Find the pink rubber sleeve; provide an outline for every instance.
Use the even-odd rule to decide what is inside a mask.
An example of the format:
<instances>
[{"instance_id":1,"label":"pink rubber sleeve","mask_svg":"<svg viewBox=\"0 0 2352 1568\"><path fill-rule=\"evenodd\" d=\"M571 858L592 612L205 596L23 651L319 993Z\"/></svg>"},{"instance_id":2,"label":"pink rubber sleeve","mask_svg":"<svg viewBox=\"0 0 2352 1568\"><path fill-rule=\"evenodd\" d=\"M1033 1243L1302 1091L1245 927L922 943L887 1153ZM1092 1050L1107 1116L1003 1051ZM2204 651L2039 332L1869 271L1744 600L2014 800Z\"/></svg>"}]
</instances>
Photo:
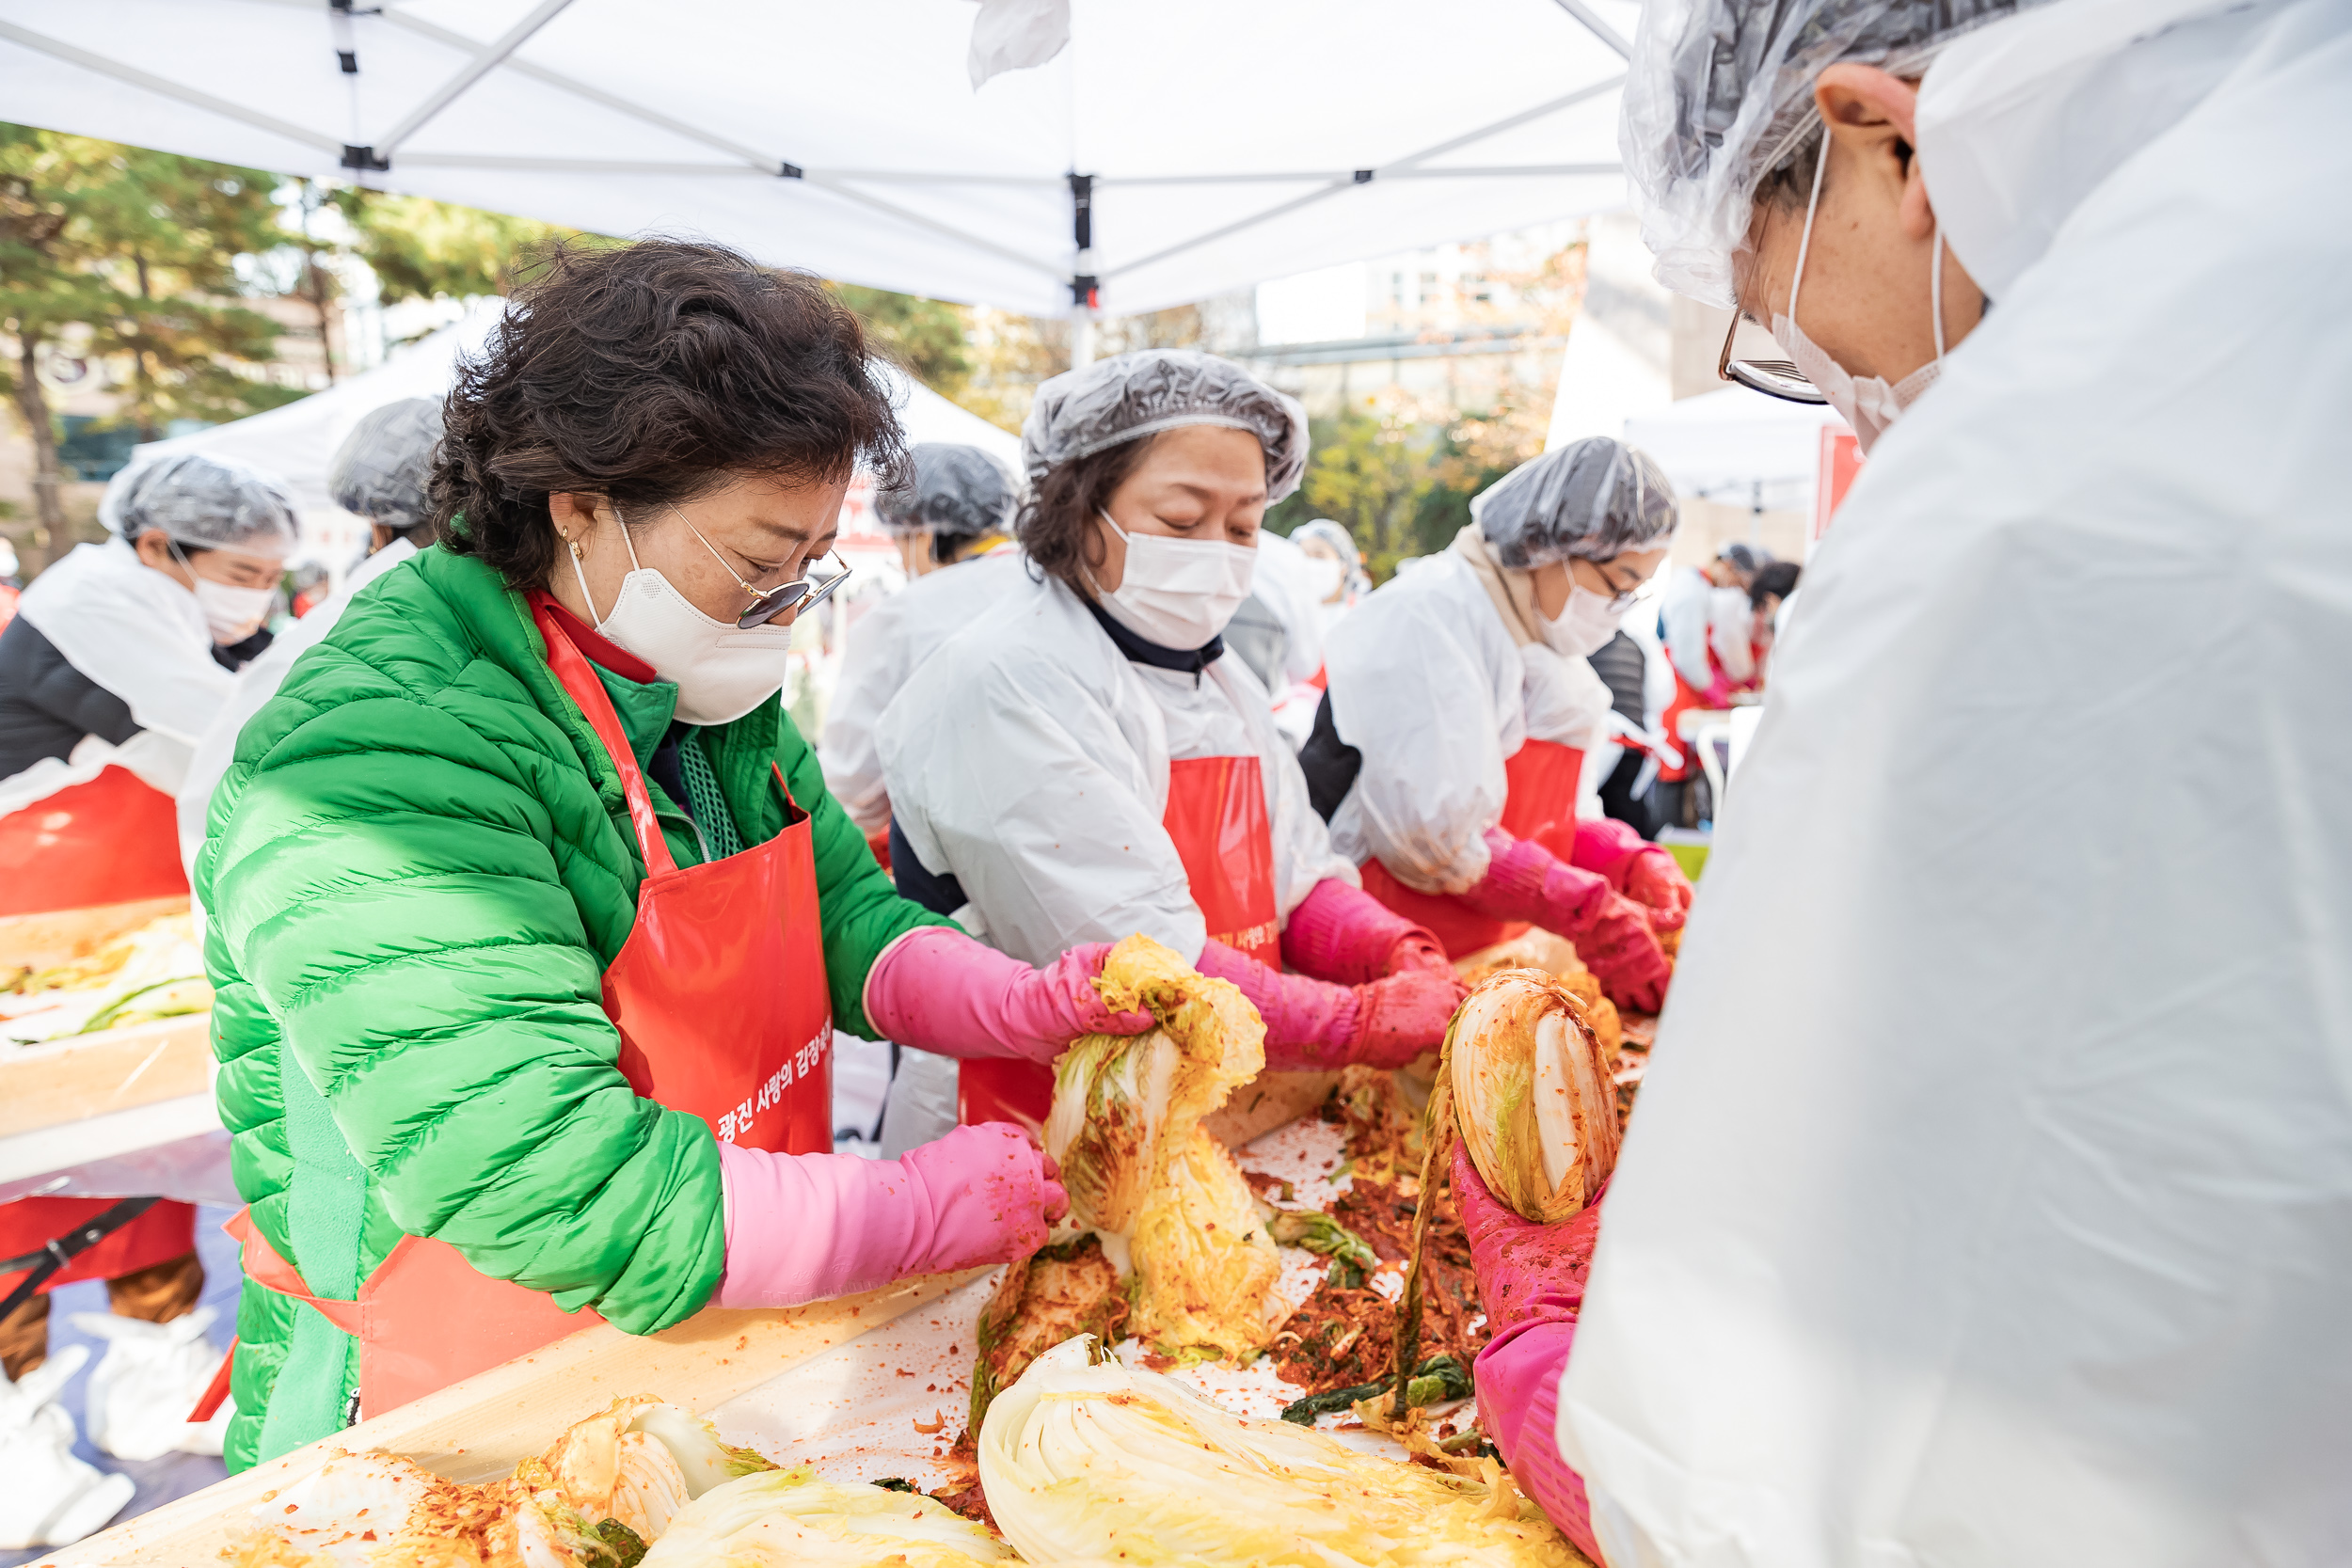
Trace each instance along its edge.
<instances>
[{"instance_id":1,"label":"pink rubber sleeve","mask_svg":"<svg viewBox=\"0 0 2352 1568\"><path fill-rule=\"evenodd\" d=\"M1592 1562L1604 1562L1591 1526L1588 1499L1582 1480L1560 1454L1555 1434L1558 1388L1573 1344L1576 1322L1546 1319L1523 1323L1496 1337L1477 1357L1473 1373L1482 1422L1517 1484Z\"/></svg>"},{"instance_id":2,"label":"pink rubber sleeve","mask_svg":"<svg viewBox=\"0 0 2352 1568\"><path fill-rule=\"evenodd\" d=\"M1368 982L1405 968L1425 968L1445 963L1441 946L1428 929L1391 911L1364 890L1335 879L1325 879L1293 910L1281 932L1281 954L1286 965L1313 978L1346 984Z\"/></svg>"},{"instance_id":3,"label":"pink rubber sleeve","mask_svg":"<svg viewBox=\"0 0 2352 1568\"><path fill-rule=\"evenodd\" d=\"M1110 944L1091 943L1073 948L1041 970L1006 956L951 927L922 927L885 947L867 974L864 998L865 1012L885 1038L955 1058L1011 1057L1049 1065L1078 1036L1089 1033L1136 1034L1152 1026L1149 1013L1115 1013L1103 1004L1091 982L1099 976Z\"/></svg>"},{"instance_id":4,"label":"pink rubber sleeve","mask_svg":"<svg viewBox=\"0 0 2352 1568\"><path fill-rule=\"evenodd\" d=\"M1355 988L1281 973L1214 939L1205 943L1196 967L1201 974L1233 983L1250 1002L1265 1023L1267 1067L1279 1071L1302 1068L1344 1065L1359 1033L1360 1000Z\"/></svg>"},{"instance_id":5,"label":"pink rubber sleeve","mask_svg":"<svg viewBox=\"0 0 2352 1568\"><path fill-rule=\"evenodd\" d=\"M1282 973L1213 940L1205 944L1197 968L1204 974L1234 983L1265 1021L1265 1066L1272 1070L1321 1070L1359 1064L1393 1069L1438 1046L1466 990L1448 964L1436 970L1409 969L1356 986L1343 986Z\"/></svg>"},{"instance_id":6,"label":"pink rubber sleeve","mask_svg":"<svg viewBox=\"0 0 2352 1568\"><path fill-rule=\"evenodd\" d=\"M1613 890L1606 877L1564 863L1538 843L1515 838L1496 828L1484 835L1490 856L1486 876L1459 896L1471 909L1495 920L1528 922L1571 939L1597 916Z\"/></svg>"},{"instance_id":7,"label":"pink rubber sleeve","mask_svg":"<svg viewBox=\"0 0 2352 1568\"><path fill-rule=\"evenodd\" d=\"M1608 818L1596 819L1581 818L1577 821L1570 863L1574 867L1605 876L1614 890L1625 892L1626 876L1635 857L1654 847L1627 823Z\"/></svg>"},{"instance_id":8,"label":"pink rubber sleeve","mask_svg":"<svg viewBox=\"0 0 2352 1568\"><path fill-rule=\"evenodd\" d=\"M916 1275L944 1272L1025 1256L1045 1243L1049 1213L1068 1204L1061 1187L1045 1175L1045 1157L1020 1130L1002 1122L962 1127L892 1162L832 1154L780 1155L719 1144L727 1215L725 1269L711 1303L725 1307L787 1307L854 1292Z\"/></svg>"}]
</instances>

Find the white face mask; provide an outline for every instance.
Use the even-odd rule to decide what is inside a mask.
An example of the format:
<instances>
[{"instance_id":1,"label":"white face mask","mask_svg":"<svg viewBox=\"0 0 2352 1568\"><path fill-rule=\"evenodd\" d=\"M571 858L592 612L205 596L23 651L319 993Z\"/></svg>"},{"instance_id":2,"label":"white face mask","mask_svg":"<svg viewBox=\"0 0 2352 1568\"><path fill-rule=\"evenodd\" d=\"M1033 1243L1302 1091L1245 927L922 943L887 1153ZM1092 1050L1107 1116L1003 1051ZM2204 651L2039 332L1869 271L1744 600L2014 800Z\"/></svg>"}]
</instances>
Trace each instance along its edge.
<instances>
[{"instance_id":1,"label":"white face mask","mask_svg":"<svg viewBox=\"0 0 2352 1568\"><path fill-rule=\"evenodd\" d=\"M276 592L275 587L246 588L214 580L197 574L177 541L167 541L172 554L189 576L193 593L205 618L210 635L216 645L229 646L244 641L259 629L266 617Z\"/></svg>"},{"instance_id":2,"label":"white face mask","mask_svg":"<svg viewBox=\"0 0 2352 1568\"><path fill-rule=\"evenodd\" d=\"M1621 605L1613 597L1572 584L1569 597L1559 619L1538 619L1543 639L1551 649L1566 657L1583 657L1598 651L1613 639L1629 606Z\"/></svg>"},{"instance_id":3,"label":"white face mask","mask_svg":"<svg viewBox=\"0 0 2352 1568\"><path fill-rule=\"evenodd\" d=\"M1185 650L1200 648L1222 632L1250 591L1258 550L1218 540L1189 540L1127 533L1104 510L1097 513L1127 545L1120 587L1101 595L1105 611L1142 637L1168 648Z\"/></svg>"},{"instance_id":4,"label":"white face mask","mask_svg":"<svg viewBox=\"0 0 2352 1568\"><path fill-rule=\"evenodd\" d=\"M660 572L639 565L626 525L615 508L615 517L631 562L611 614L596 621L596 629L617 645L645 660L661 678L678 685L676 719L694 725L717 725L738 719L780 691L787 675L791 628L771 624L747 629L704 615ZM577 554L571 563L593 616L596 606Z\"/></svg>"},{"instance_id":5,"label":"white face mask","mask_svg":"<svg viewBox=\"0 0 2352 1568\"><path fill-rule=\"evenodd\" d=\"M1327 603L1336 600L1342 594L1345 581L1345 569L1339 561L1318 555L1310 555L1306 562L1310 593L1317 603Z\"/></svg>"},{"instance_id":6,"label":"white face mask","mask_svg":"<svg viewBox=\"0 0 2352 1568\"><path fill-rule=\"evenodd\" d=\"M253 635L261 626L270 608L276 591L272 588L245 588L195 576L194 591L214 641L223 646L237 643Z\"/></svg>"},{"instance_id":7,"label":"white face mask","mask_svg":"<svg viewBox=\"0 0 2352 1568\"><path fill-rule=\"evenodd\" d=\"M1855 431L1859 449L1867 454L1876 440L1937 379L1946 349L1941 301L1943 245L1939 221L1931 255L1931 304L1936 357L1893 385L1881 377L1854 378L1814 342L1795 322L1797 302L1828 154L1826 141L1820 155L1790 291L1788 313L1773 315L1771 334L1799 371L1806 376Z\"/></svg>"}]
</instances>

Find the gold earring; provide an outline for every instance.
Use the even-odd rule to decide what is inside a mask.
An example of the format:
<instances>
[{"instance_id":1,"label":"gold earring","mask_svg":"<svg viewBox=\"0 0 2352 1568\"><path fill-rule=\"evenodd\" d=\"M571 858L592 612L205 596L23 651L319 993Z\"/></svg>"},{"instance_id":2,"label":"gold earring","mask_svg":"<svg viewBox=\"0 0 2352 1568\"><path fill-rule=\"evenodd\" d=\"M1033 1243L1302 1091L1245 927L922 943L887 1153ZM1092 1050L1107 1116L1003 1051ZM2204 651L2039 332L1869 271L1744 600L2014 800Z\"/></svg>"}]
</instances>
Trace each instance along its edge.
<instances>
[{"instance_id":1,"label":"gold earring","mask_svg":"<svg viewBox=\"0 0 2352 1568\"><path fill-rule=\"evenodd\" d=\"M580 542L576 539L568 540L571 555L576 562L584 561L584 551Z\"/></svg>"}]
</instances>

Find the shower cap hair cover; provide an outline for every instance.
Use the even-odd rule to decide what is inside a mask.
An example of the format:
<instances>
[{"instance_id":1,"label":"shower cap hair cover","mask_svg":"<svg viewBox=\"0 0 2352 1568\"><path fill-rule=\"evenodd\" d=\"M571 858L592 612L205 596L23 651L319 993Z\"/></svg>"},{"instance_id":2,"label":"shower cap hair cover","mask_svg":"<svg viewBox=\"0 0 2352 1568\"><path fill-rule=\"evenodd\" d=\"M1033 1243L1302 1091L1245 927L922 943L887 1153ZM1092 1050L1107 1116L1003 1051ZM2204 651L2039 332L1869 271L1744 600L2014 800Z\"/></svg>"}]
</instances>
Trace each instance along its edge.
<instances>
[{"instance_id":1,"label":"shower cap hair cover","mask_svg":"<svg viewBox=\"0 0 2352 1568\"><path fill-rule=\"evenodd\" d=\"M281 480L234 460L185 451L128 467L115 477L102 497L98 516L110 532L130 543L156 529L181 544L209 548L230 548L280 556L293 552L298 542L296 506Z\"/></svg>"},{"instance_id":2,"label":"shower cap hair cover","mask_svg":"<svg viewBox=\"0 0 2352 1568\"><path fill-rule=\"evenodd\" d=\"M430 519L425 492L434 451L443 433L442 404L433 399L411 398L383 405L363 416L337 450L327 468L327 489L336 505L404 534Z\"/></svg>"},{"instance_id":3,"label":"shower cap hair cover","mask_svg":"<svg viewBox=\"0 0 2352 1568\"><path fill-rule=\"evenodd\" d=\"M1301 404L1265 385L1234 362L1193 350L1146 350L1110 357L1049 379L1040 386L1023 432L1023 461L1033 485L1055 467L1128 441L1188 425L1216 425L1257 435L1264 451L1269 504L1296 491L1308 455L1308 424Z\"/></svg>"},{"instance_id":4,"label":"shower cap hair cover","mask_svg":"<svg viewBox=\"0 0 2352 1568\"><path fill-rule=\"evenodd\" d=\"M1547 452L1514 470L1471 500L1470 512L1502 566L1525 569L1572 558L1608 560L1623 552L1659 546L1674 532L1678 515L1671 485L1654 460L1614 439L1593 436Z\"/></svg>"},{"instance_id":5,"label":"shower cap hair cover","mask_svg":"<svg viewBox=\"0 0 2352 1568\"><path fill-rule=\"evenodd\" d=\"M1359 562L1359 551L1352 536L1343 526L1330 519L1317 518L1295 527L1290 536L1293 543L1303 545L1311 540L1320 540L1334 549L1343 563L1352 569Z\"/></svg>"},{"instance_id":6,"label":"shower cap hair cover","mask_svg":"<svg viewBox=\"0 0 2352 1568\"><path fill-rule=\"evenodd\" d=\"M877 490L874 507L882 523L894 533L911 533L928 529L938 541L957 541L1009 531L1019 499L1017 481L1002 463L980 448L961 444L930 442L914 445L896 482Z\"/></svg>"},{"instance_id":7,"label":"shower cap hair cover","mask_svg":"<svg viewBox=\"0 0 2352 1568\"><path fill-rule=\"evenodd\" d=\"M1951 40L2047 0L1652 0L1643 10L1622 100L1619 146L1657 279L1666 287L1716 306L1734 304L1733 256L1745 248L1753 194L1764 177L1801 150L1820 123L1813 94L1817 75L1831 64L1850 60L1881 67L1898 75L1914 76Z\"/></svg>"}]
</instances>

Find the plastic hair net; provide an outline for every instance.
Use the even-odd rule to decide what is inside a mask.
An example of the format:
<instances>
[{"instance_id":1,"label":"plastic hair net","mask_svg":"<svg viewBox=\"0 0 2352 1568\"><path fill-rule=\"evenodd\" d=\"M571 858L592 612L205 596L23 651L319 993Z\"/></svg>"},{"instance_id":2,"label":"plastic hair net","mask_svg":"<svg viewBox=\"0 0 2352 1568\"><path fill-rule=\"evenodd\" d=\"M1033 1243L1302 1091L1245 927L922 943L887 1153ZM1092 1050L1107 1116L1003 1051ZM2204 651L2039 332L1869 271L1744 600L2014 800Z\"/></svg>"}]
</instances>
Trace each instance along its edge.
<instances>
[{"instance_id":1,"label":"plastic hair net","mask_svg":"<svg viewBox=\"0 0 2352 1568\"><path fill-rule=\"evenodd\" d=\"M1655 461L1614 439L1595 437L1570 443L1522 465L1470 500L1470 514L1503 566L1525 569L1574 557L1605 561L1623 552L1659 546L1673 533L1678 515L1671 485Z\"/></svg>"},{"instance_id":2,"label":"plastic hair net","mask_svg":"<svg viewBox=\"0 0 2352 1568\"><path fill-rule=\"evenodd\" d=\"M403 533L426 522L429 515L425 493L434 451L443 433L441 402L413 397L384 405L363 416L335 452L327 470L327 489L336 505Z\"/></svg>"},{"instance_id":3,"label":"plastic hair net","mask_svg":"<svg viewBox=\"0 0 2352 1568\"><path fill-rule=\"evenodd\" d=\"M297 508L279 479L233 460L192 452L167 456L124 469L111 481L99 504L99 519L113 534L132 543L147 531L160 530L183 545L246 550L262 555L289 555L298 544Z\"/></svg>"},{"instance_id":4,"label":"plastic hair net","mask_svg":"<svg viewBox=\"0 0 2352 1568\"><path fill-rule=\"evenodd\" d=\"M1745 248L1753 193L1766 175L1803 149L1820 123L1812 93L1820 71L1837 61L1857 60L1906 77L1919 74L1937 50L1966 31L2027 8L2045 0L1650 0L1642 14L1622 103L1619 146L1660 283L1717 307L1734 304L1733 256Z\"/></svg>"},{"instance_id":5,"label":"plastic hair net","mask_svg":"<svg viewBox=\"0 0 2352 1568\"><path fill-rule=\"evenodd\" d=\"M1308 423L1302 404L1261 382L1237 364L1217 356L1189 350L1146 350L1110 357L1049 379L1040 386L1023 433L1023 458L1032 484L1058 466L1131 440L1188 425L1218 425L1256 434L1264 448L1269 505L1297 489L1308 454Z\"/></svg>"},{"instance_id":6,"label":"plastic hair net","mask_svg":"<svg viewBox=\"0 0 2352 1568\"><path fill-rule=\"evenodd\" d=\"M1297 526L1289 536L1294 544L1305 545L1311 540L1320 540L1335 550L1343 562L1352 572L1359 562L1359 551L1352 536L1343 526L1330 519L1317 518Z\"/></svg>"},{"instance_id":7,"label":"plastic hair net","mask_svg":"<svg viewBox=\"0 0 2352 1568\"><path fill-rule=\"evenodd\" d=\"M915 444L896 483L880 488L874 498L875 510L883 526L895 533L910 533L929 529L937 541L958 541L1009 531L1019 499L1017 481L1005 466L982 449L967 445L933 442Z\"/></svg>"}]
</instances>

